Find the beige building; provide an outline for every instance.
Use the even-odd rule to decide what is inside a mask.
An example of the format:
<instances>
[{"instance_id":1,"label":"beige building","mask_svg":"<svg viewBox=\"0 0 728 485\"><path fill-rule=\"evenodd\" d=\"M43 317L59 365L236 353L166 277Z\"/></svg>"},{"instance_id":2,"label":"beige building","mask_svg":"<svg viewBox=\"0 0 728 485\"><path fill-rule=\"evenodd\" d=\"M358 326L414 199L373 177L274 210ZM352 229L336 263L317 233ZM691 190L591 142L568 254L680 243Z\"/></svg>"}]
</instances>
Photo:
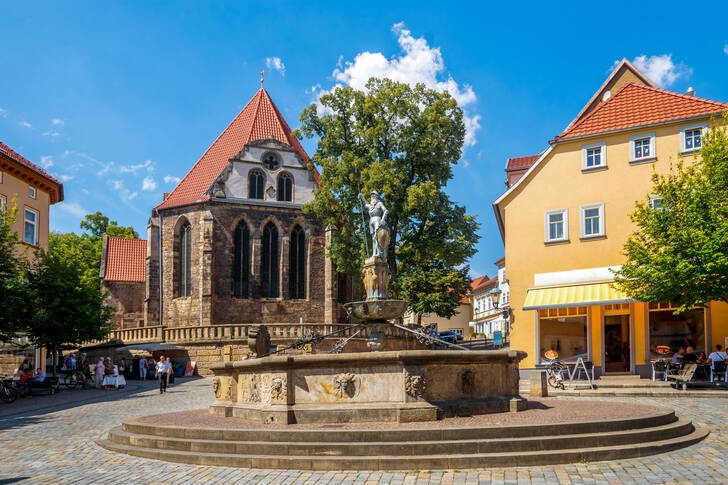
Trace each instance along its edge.
<instances>
[{"instance_id":1,"label":"beige building","mask_svg":"<svg viewBox=\"0 0 728 485\"><path fill-rule=\"evenodd\" d=\"M3 212L14 207L17 209L13 230L19 234L21 243L29 257L33 257L34 249L48 249L50 205L63 200L63 184L0 141L0 208ZM22 348L26 343L22 337L17 342L4 344L0 348L0 374L10 374L24 358L29 358L36 367L44 365L44 356L40 349Z\"/></svg>"},{"instance_id":2,"label":"beige building","mask_svg":"<svg viewBox=\"0 0 728 485\"><path fill-rule=\"evenodd\" d=\"M470 329L469 324L471 312L471 303L469 297L464 297L461 301L459 306L456 310L456 313L450 318L444 318L432 313L426 313L421 315L421 326L427 326L436 323L438 331L452 330L465 338L470 338ZM418 315L408 310L404 316L404 323L407 325L415 325L418 321Z\"/></svg>"}]
</instances>

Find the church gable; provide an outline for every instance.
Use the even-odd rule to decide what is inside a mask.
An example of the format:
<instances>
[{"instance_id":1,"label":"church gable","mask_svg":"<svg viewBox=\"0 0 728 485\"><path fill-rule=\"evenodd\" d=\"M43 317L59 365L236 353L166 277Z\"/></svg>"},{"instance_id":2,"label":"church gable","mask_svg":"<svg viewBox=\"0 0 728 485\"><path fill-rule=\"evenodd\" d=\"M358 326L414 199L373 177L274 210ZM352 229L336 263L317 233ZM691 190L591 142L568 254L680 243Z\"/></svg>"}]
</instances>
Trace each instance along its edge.
<instances>
[{"instance_id":1,"label":"church gable","mask_svg":"<svg viewBox=\"0 0 728 485\"><path fill-rule=\"evenodd\" d=\"M291 204L299 206L314 199L315 179L297 151L290 146L273 138L264 140L259 140L249 143L231 160L208 192L215 198L223 198L241 202L255 204L263 202L287 205Z\"/></svg>"}]
</instances>

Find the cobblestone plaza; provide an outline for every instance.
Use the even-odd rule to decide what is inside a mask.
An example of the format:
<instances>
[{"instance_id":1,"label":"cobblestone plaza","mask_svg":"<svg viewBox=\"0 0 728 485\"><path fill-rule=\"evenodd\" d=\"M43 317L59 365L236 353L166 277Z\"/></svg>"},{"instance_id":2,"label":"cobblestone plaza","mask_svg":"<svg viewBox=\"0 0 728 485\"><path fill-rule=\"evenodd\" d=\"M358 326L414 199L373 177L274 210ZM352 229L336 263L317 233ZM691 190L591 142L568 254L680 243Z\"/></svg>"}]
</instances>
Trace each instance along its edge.
<instances>
[{"instance_id":1,"label":"cobblestone plaza","mask_svg":"<svg viewBox=\"0 0 728 485\"><path fill-rule=\"evenodd\" d=\"M126 418L207 407L213 400L211 379L181 380L165 395L159 395L154 382L131 382L127 389L116 391L79 390L63 392L55 396L37 396L0 407L0 483L117 483L121 484L186 483L259 483L272 484L317 483L384 484L473 483L728 483L728 433L725 429L728 416L728 401L720 398L619 398L627 403L636 402L673 407L677 413L692 418L696 424L710 427L713 433L703 442L682 450L638 459L553 466L449 471L422 470L411 472L328 472L276 471L184 465L131 457L103 450L93 442Z\"/></svg>"}]
</instances>

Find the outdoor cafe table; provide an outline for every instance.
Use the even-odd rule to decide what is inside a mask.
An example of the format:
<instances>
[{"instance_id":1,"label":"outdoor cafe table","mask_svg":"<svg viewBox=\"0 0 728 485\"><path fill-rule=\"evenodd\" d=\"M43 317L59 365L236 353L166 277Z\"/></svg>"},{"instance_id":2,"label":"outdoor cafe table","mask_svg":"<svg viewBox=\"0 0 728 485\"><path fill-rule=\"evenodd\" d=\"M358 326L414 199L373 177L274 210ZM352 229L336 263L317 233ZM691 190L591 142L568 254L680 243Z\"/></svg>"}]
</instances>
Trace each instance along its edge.
<instances>
[{"instance_id":1,"label":"outdoor cafe table","mask_svg":"<svg viewBox=\"0 0 728 485\"><path fill-rule=\"evenodd\" d=\"M105 375L102 384L102 388L109 388L113 386L115 388L123 387L127 384L123 375L114 376L116 375Z\"/></svg>"}]
</instances>

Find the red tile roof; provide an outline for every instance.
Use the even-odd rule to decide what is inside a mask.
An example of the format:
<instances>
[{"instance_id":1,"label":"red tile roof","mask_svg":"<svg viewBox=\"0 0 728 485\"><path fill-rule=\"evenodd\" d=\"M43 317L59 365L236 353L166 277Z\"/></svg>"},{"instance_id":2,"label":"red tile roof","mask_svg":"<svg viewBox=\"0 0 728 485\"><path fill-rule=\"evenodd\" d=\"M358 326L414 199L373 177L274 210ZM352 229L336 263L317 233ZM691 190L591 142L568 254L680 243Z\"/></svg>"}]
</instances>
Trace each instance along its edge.
<instances>
[{"instance_id":1,"label":"red tile roof","mask_svg":"<svg viewBox=\"0 0 728 485\"><path fill-rule=\"evenodd\" d=\"M310 159L296 138L291 135L291 130L265 89L261 88L212 144L182 180L157 208L165 208L192 203L207 197L203 195L225 167L230 159L239 152L248 142L272 138L292 146L306 163ZM318 182L318 173L314 170L314 177Z\"/></svg>"},{"instance_id":2,"label":"red tile roof","mask_svg":"<svg viewBox=\"0 0 728 485\"><path fill-rule=\"evenodd\" d=\"M509 158L507 164L505 171L507 172L522 170L526 170L532 166L540 156L540 154L528 156L523 157Z\"/></svg>"},{"instance_id":3,"label":"red tile roof","mask_svg":"<svg viewBox=\"0 0 728 485\"><path fill-rule=\"evenodd\" d=\"M107 281L130 281L145 282L145 261L147 253L147 241L142 239L132 239L112 237L108 237L106 252L105 269L105 273L103 279Z\"/></svg>"},{"instance_id":4,"label":"red tile roof","mask_svg":"<svg viewBox=\"0 0 728 485\"><path fill-rule=\"evenodd\" d=\"M728 110L728 104L677 93L654 87L646 86L631 82L625 85L615 94L556 138L560 139L598 133L680 119Z\"/></svg>"},{"instance_id":5,"label":"red tile roof","mask_svg":"<svg viewBox=\"0 0 728 485\"><path fill-rule=\"evenodd\" d=\"M473 292L486 288L493 286L498 283L498 277L496 276L491 278L484 281L482 281L475 287L473 287Z\"/></svg>"},{"instance_id":6,"label":"red tile roof","mask_svg":"<svg viewBox=\"0 0 728 485\"><path fill-rule=\"evenodd\" d=\"M52 195L51 199L51 203L59 202L63 200L63 184L46 172L13 150L7 145L0 141L0 154L4 155L33 172L37 175L45 179L52 184L55 185L58 191L58 201Z\"/></svg>"}]
</instances>

